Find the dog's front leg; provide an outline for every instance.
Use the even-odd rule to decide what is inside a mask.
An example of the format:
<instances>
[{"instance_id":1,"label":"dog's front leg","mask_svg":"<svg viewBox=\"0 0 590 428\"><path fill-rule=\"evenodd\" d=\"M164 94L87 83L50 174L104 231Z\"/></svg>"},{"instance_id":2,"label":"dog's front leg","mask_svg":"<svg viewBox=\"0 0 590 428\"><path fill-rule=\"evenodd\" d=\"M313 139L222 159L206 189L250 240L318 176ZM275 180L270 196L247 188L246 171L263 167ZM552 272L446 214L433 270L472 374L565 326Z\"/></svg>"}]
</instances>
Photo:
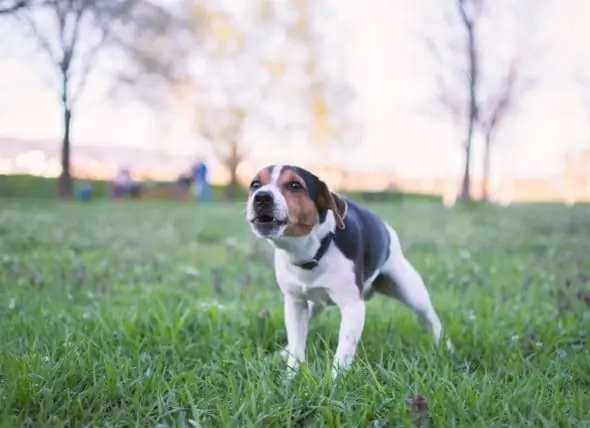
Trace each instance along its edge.
<instances>
[{"instance_id":1,"label":"dog's front leg","mask_svg":"<svg viewBox=\"0 0 590 428\"><path fill-rule=\"evenodd\" d=\"M308 309L308 305L307 300L286 294L284 298L284 313L287 338L287 365L288 375L292 376L296 373L299 366L299 362L305 361L305 352L308 329L309 318Z\"/></svg>"},{"instance_id":2,"label":"dog's front leg","mask_svg":"<svg viewBox=\"0 0 590 428\"><path fill-rule=\"evenodd\" d=\"M332 373L334 379L342 371L348 368L354 359L356 352L357 344L361 337L365 321L365 303L359 296L359 299L343 303L340 307L341 318L340 325L338 346L334 357Z\"/></svg>"},{"instance_id":3,"label":"dog's front leg","mask_svg":"<svg viewBox=\"0 0 590 428\"><path fill-rule=\"evenodd\" d=\"M309 328L309 323L326 308L324 305L320 303L309 301L308 304L308 330ZM280 355L283 359L283 360L287 361L289 353L289 349L287 345L282 351L281 349Z\"/></svg>"}]
</instances>

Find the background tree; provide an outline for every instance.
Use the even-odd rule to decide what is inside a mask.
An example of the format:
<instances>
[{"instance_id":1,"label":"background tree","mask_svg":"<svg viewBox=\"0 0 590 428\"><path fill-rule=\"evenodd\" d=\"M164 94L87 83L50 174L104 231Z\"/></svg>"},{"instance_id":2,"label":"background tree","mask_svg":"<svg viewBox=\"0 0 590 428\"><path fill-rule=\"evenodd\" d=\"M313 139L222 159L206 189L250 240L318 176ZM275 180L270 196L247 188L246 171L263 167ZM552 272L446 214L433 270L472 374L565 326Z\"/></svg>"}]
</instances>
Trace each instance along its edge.
<instances>
[{"instance_id":1,"label":"background tree","mask_svg":"<svg viewBox=\"0 0 590 428\"><path fill-rule=\"evenodd\" d=\"M479 109L478 121L478 125L483 135L484 139L483 167L482 174L482 200L488 201L489 197L489 181L491 157L492 141L499 126L511 107L512 107L514 88L518 69L515 63L508 71L507 76L501 84L496 95L485 102L483 108Z\"/></svg>"},{"instance_id":2,"label":"background tree","mask_svg":"<svg viewBox=\"0 0 590 428\"><path fill-rule=\"evenodd\" d=\"M233 197L238 183L238 167L254 148L259 138L276 139L285 144L289 138L308 138L320 145L327 145L353 134L355 124L349 108L352 95L338 49L323 36L321 13L326 11L325 2L312 3L307 0L290 0L282 2L270 2L265 0L229 7L226 2L215 0L195 1L187 0L184 4L188 24L193 34L193 50L189 54L193 66L182 78L173 80L168 87L175 94L183 107L193 112L196 132L208 143L217 159L227 168L230 178L226 196ZM141 64L140 68L151 70L158 68L157 64ZM168 37L173 41L177 36L172 32Z\"/></svg>"},{"instance_id":3,"label":"background tree","mask_svg":"<svg viewBox=\"0 0 590 428\"><path fill-rule=\"evenodd\" d=\"M487 199L492 144L497 131L517 102L532 85L532 65L538 58L539 51L532 48L533 30L538 5L532 2L511 3L499 1L491 2L484 0L454 0L453 6L447 2L441 3L442 18L434 30L425 36L429 53L434 62L433 74L437 92L437 104L449 113L455 124L465 129L463 174L461 186L460 200L466 202L471 200L471 156L474 137L478 130L485 138L483 166L484 198Z\"/></svg>"},{"instance_id":4,"label":"background tree","mask_svg":"<svg viewBox=\"0 0 590 428\"><path fill-rule=\"evenodd\" d=\"M486 202L489 198L489 187L492 149L498 133L508 118L515 117L526 95L541 84L543 77L539 70L543 69L541 62L544 50L536 28L537 18L541 12L539 5L530 0L516 3L506 4L504 8L493 8L489 6L485 12L489 23L482 29L487 30L486 40L497 40L496 50L487 47L486 55L482 57L482 85L478 99L478 109L477 126L484 140L482 179L482 199ZM494 34L503 34L504 38L496 36Z\"/></svg>"},{"instance_id":5,"label":"background tree","mask_svg":"<svg viewBox=\"0 0 590 428\"><path fill-rule=\"evenodd\" d=\"M440 4L443 18L445 37L441 39L441 33L426 34L425 38L429 50L435 62L434 69L434 76L437 87L437 99L439 103L451 116L455 124L465 128L465 138L463 144L464 156L463 173L460 196L460 201L467 202L471 201L471 157L474 133L476 125L478 110L477 96L478 92L480 56L478 33L478 28L484 0L455 0Z\"/></svg>"},{"instance_id":6,"label":"background tree","mask_svg":"<svg viewBox=\"0 0 590 428\"><path fill-rule=\"evenodd\" d=\"M144 17L158 15L158 24L164 21L159 15L166 15L166 11L160 7L138 0L44 0L42 7L22 9L16 16L20 26L28 36L33 38L47 58L56 78L62 109L63 135L61 149L61 160L62 170L58 182L58 195L63 198L71 198L73 194L73 181L71 171L71 132L76 105L97 62L100 53L108 47L113 47L112 42L123 42L121 35L129 32L125 27L149 27Z\"/></svg>"},{"instance_id":7,"label":"background tree","mask_svg":"<svg viewBox=\"0 0 590 428\"><path fill-rule=\"evenodd\" d=\"M269 102L268 95L284 67L283 58L277 57L277 50L284 47L284 42L279 40L284 28L273 16L270 2L262 2L259 9L251 6L243 8L225 8L220 2L209 0L205 2L191 2L187 4L192 28L197 40L193 54L200 66L182 86L181 97L193 111L195 131L207 141L216 157L228 171L230 176L226 196L231 199L235 196L238 184L237 171L246 154L244 144L250 127L264 121L270 122L266 116L265 103Z\"/></svg>"},{"instance_id":8,"label":"background tree","mask_svg":"<svg viewBox=\"0 0 590 428\"><path fill-rule=\"evenodd\" d=\"M477 123L478 128L483 136L484 142L482 177L482 200L489 201L489 188L491 161L493 145L498 132L507 118L517 110L519 103L527 92L533 88L536 84L536 79L528 74L521 57L515 56L511 64L506 71L506 76L497 83L497 88L494 92L490 92L484 100L478 110L479 111Z\"/></svg>"},{"instance_id":9,"label":"background tree","mask_svg":"<svg viewBox=\"0 0 590 428\"><path fill-rule=\"evenodd\" d=\"M28 6L31 0L0 0L0 15L6 15L14 13Z\"/></svg>"},{"instance_id":10,"label":"background tree","mask_svg":"<svg viewBox=\"0 0 590 428\"><path fill-rule=\"evenodd\" d=\"M18 12L25 9L32 9L41 7L46 4L46 0L0 0L0 15L10 15Z\"/></svg>"}]
</instances>

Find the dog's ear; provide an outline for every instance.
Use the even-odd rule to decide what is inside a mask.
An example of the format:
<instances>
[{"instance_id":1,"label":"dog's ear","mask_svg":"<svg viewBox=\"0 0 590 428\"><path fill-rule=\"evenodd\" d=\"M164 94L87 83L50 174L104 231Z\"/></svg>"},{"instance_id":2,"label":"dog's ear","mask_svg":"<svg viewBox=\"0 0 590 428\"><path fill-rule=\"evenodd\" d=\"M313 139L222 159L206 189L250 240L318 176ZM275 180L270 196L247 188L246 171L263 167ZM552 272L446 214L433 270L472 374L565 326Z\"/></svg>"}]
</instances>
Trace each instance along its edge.
<instances>
[{"instance_id":1,"label":"dog's ear","mask_svg":"<svg viewBox=\"0 0 590 428\"><path fill-rule=\"evenodd\" d=\"M337 227L341 229L345 229L344 219L348 210L347 202L342 197L335 193L330 191L327 185L322 181L320 181L317 202L318 206L321 210L325 210L329 209L333 211L335 218Z\"/></svg>"}]
</instances>

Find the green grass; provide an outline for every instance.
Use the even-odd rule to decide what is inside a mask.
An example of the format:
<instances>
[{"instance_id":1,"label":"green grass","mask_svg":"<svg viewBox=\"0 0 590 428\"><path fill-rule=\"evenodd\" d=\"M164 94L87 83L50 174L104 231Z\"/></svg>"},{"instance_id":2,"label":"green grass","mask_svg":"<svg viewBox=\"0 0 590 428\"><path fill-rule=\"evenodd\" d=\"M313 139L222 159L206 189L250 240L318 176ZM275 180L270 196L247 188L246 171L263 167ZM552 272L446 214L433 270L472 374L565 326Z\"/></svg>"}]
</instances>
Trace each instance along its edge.
<instances>
[{"instance_id":1,"label":"green grass","mask_svg":"<svg viewBox=\"0 0 590 428\"><path fill-rule=\"evenodd\" d=\"M377 297L368 304L368 319L352 370L334 382L330 377L330 363L337 343L339 312L325 312L312 323L308 341L308 364L290 384L283 379L284 363L277 354L285 343L281 296L274 281L267 247L253 239L243 218L243 203L210 206L143 203L114 204L102 202L84 204L4 199L0 206L0 427L123 427L328 427L411 426L407 398L421 394L426 398L434 427L590 426L590 308L576 297L577 289L590 293L590 208L548 206L449 210L429 202L408 202L373 205L399 232L408 257L423 274L436 307L458 351L455 357L435 348L414 314L397 302Z\"/></svg>"},{"instance_id":2,"label":"green grass","mask_svg":"<svg viewBox=\"0 0 590 428\"><path fill-rule=\"evenodd\" d=\"M38 176L26 175L4 175L0 174L0 198L23 199L35 199L40 200L55 199L57 194L57 179ZM97 200L102 200L110 198L110 181L104 180L91 180L75 179L75 185L81 182L90 184L92 193L92 199ZM217 200L223 199L226 190L224 186L213 185L212 190L213 198ZM151 181L144 184L156 186L171 186L176 184L173 181L163 182ZM238 197L243 197L247 194L245 189L240 188L238 192Z\"/></svg>"},{"instance_id":3,"label":"green grass","mask_svg":"<svg viewBox=\"0 0 590 428\"><path fill-rule=\"evenodd\" d=\"M27 175L0 175L0 198L21 199L33 199L42 200L55 199L57 192L57 179ZM356 191L345 193L358 200L370 202L428 201L441 203L442 199L439 195L412 193L398 191ZM77 179L76 182L90 183L93 200L103 200L109 198L110 192L110 182L103 180L83 180ZM216 201L222 201L226 199L226 187L221 185L212 185L212 198ZM236 199L241 200L247 197L247 188L239 186L235 194ZM175 186L173 181L161 182L143 182L150 186Z\"/></svg>"}]
</instances>

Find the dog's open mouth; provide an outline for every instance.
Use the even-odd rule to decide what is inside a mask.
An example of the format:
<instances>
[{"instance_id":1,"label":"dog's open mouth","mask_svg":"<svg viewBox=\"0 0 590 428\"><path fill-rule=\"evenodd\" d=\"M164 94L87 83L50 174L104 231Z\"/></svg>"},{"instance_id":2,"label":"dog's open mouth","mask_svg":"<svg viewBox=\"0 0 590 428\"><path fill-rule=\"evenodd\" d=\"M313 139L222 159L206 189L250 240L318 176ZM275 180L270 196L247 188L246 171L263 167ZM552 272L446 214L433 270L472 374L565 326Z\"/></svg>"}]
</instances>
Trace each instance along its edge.
<instances>
[{"instance_id":1,"label":"dog's open mouth","mask_svg":"<svg viewBox=\"0 0 590 428\"><path fill-rule=\"evenodd\" d=\"M285 225L288 223L288 219L279 219L274 217L274 216L266 214L262 214L257 216L251 221L256 224L267 225L275 225L279 226L281 225Z\"/></svg>"}]
</instances>

